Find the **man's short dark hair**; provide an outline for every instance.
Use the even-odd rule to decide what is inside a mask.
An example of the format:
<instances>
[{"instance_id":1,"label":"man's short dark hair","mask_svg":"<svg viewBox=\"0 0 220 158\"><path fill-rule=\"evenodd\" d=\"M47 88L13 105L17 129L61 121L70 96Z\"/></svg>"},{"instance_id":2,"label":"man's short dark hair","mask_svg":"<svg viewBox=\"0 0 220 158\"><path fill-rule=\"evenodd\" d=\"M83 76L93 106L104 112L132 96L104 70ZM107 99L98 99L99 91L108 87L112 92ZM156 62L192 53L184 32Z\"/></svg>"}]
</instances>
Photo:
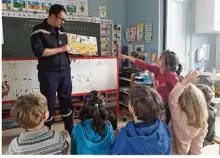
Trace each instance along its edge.
<instances>
[{"instance_id":1,"label":"man's short dark hair","mask_svg":"<svg viewBox=\"0 0 220 158\"><path fill-rule=\"evenodd\" d=\"M130 103L133 108L134 108L134 112L138 120L141 120L149 124L153 123L155 120L155 119L159 117L161 109L163 108L163 102L161 97L156 91L156 90L150 87L143 85L136 85L131 89L130 96Z\"/></svg>"},{"instance_id":2,"label":"man's short dark hair","mask_svg":"<svg viewBox=\"0 0 220 158\"><path fill-rule=\"evenodd\" d=\"M61 5L59 4L55 4L51 6L49 10L49 16L54 15L52 14L56 15L60 14L62 11L65 12L66 15L66 9Z\"/></svg>"}]
</instances>

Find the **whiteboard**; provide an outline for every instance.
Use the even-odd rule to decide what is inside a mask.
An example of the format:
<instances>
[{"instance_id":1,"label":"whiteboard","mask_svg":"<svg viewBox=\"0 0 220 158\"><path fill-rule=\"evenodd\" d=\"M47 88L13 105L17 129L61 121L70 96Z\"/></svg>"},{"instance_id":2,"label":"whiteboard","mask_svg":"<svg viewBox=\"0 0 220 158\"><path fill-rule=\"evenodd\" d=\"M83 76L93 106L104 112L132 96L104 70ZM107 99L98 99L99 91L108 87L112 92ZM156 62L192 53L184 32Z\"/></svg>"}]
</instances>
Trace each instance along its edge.
<instances>
[{"instance_id":1,"label":"whiteboard","mask_svg":"<svg viewBox=\"0 0 220 158\"><path fill-rule=\"evenodd\" d=\"M81 59L71 60L71 69L72 91L72 95L87 93L93 90L103 91L108 90L116 90L118 86L117 77L117 58L92 58L88 59ZM2 101L11 101L16 100L19 96L30 93L36 91L40 91L39 87L38 74L37 66L38 62L37 60L16 60L12 61L2 61L2 81L7 81L10 87L10 91L8 95Z\"/></svg>"}]
</instances>

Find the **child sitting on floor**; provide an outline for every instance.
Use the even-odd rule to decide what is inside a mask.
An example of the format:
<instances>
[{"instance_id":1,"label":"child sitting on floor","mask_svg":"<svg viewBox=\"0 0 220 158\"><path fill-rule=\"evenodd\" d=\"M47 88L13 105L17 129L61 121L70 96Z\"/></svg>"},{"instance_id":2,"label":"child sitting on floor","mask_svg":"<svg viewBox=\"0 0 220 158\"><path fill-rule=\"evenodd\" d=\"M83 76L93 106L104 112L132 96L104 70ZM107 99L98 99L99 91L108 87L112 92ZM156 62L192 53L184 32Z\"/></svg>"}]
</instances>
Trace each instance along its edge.
<instances>
[{"instance_id":1,"label":"child sitting on floor","mask_svg":"<svg viewBox=\"0 0 220 158\"><path fill-rule=\"evenodd\" d=\"M105 101L103 97L102 97L98 91L94 90L91 91L91 92L87 94L84 98L84 107L88 105L96 105L93 103L97 101L97 99L101 99L99 100L102 101L102 105L106 106L105 105ZM107 112L107 116L108 120L112 125L114 131L115 133L118 129L117 126L118 128L117 121L117 117L116 113L111 110L106 108ZM92 116L91 116L89 117L88 118L88 119L92 119Z\"/></svg>"},{"instance_id":2,"label":"child sitting on floor","mask_svg":"<svg viewBox=\"0 0 220 158\"><path fill-rule=\"evenodd\" d=\"M10 90L10 88L8 84L6 83L8 82L2 82L2 98L3 98L8 95L8 94Z\"/></svg>"},{"instance_id":3,"label":"child sitting on floor","mask_svg":"<svg viewBox=\"0 0 220 158\"><path fill-rule=\"evenodd\" d=\"M42 94L38 93L31 93L26 95L19 97L14 103L11 109L11 114L15 120L17 124L23 128L23 130L20 135L20 136L13 139L9 146L8 150L6 154L11 155L66 155L68 152L68 148L69 144L68 139L70 141L69 137L68 132L62 132L50 130L48 127L44 126L44 121L47 120L49 112L48 111L47 100Z\"/></svg>"},{"instance_id":4,"label":"child sitting on floor","mask_svg":"<svg viewBox=\"0 0 220 158\"><path fill-rule=\"evenodd\" d=\"M195 82L197 77L197 72L192 70L181 82L177 84L170 93L169 98L169 105L171 113L171 121L169 124L169 129L172 134L172 151L174 155L196 155L201 154L201 149L203 148L203 144L205 137L207 133L207 121L208 115L206 101L203 93L191 82Z\"/></svg>"},{"instance_id":5,"label":"child sitting on floor","mask_svg":"<svg viewBox=\"0 0 220 158\"><path fill-rule=\"evenodd\" d=\"M129 111L133 114L134 120L127 123L127 125L121 129L112 146L111 153L113 155L171 155L171 136L166 125L158 118L160 111L163 106L162 98L153 88L142 85L136 85L131 89L130 96Z\"/></svg>"},{"instance_id":6,"label":"child sitting on floor","mask_svg":"<svg viewBox=\"0 0 220 158\"><path fill-rule=\"evenodd\" d=\"M198 84L197 87L198 88L202 91L205 97L207 105L208 113L208 122L207 120L208 126L208 132L205 138L203 146L211 145L215 143L220 144L220 138L216 136L215 127L216 114L214 110L214 108L211 104L211 100L212 100L215 94L208 85L202 84Z\"/></svg>"},{"instance_id":7,"label":"child sitting on floor","mask_svg":"<svg viewBox=\"0 0 220 158\"><path fill-rule=\"evenodd\" d=\"M108 113L104 105L104 102L102 98L95 93L97 92L90 92L88 97L91 99L86 98L87 102L86 100L84 107L81 110L79 114L79 119L82 121L73 128L71 136L71 154L76 155L109 155L110 147L114 139L114 134L113 129L111 124L108 120Z\"/></svg>"}]
</instances>

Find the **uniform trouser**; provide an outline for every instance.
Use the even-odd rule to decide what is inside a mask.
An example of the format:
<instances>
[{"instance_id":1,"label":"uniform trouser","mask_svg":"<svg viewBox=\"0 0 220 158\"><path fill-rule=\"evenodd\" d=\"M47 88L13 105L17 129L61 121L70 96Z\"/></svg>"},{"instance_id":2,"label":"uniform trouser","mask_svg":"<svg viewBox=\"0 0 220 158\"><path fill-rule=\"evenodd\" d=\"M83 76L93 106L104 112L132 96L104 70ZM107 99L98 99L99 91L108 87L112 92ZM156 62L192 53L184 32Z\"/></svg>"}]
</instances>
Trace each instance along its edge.
<instances>
[{"instance_id":1,"label":"uniform trouser","mask_svg":"<svg viewBox=\"0 0 220 158\"><path fill-rule=\"evenodd\" d=\"M47 98L49 114L49 118L45 122L45 126L46 124L50 129L54 119L53 115L54 115L55 102L56 98L56 91L59 100L60 106L59 104L60 113L64 122L65 129L71 134L71 130L73 125L72 108L72 100L71 96L72 86L71 78L70 69L63 69L65 70L43 71L39 71L38 73L38 77L40 84L40 90L43 95Z\"/></svg>"}]
</instances>

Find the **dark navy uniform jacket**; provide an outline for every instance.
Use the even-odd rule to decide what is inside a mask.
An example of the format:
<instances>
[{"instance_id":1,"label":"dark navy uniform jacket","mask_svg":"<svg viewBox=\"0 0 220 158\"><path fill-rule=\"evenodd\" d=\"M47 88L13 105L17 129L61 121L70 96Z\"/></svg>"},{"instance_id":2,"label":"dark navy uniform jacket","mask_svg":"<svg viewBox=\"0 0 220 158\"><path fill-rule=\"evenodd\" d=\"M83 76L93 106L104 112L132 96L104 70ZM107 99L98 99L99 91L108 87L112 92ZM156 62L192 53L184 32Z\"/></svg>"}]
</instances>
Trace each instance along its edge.
<instances>
[{"instance_id":1,"label":"dark navy uniform jacket","mask_svg":"<svg viewBox=\"0 0 220 158\"><path fill-rule=\"evenodd\" d=\"M67 44L67 37L66 32L63 27L57 28L55 28L51 26L47 23L47 19L46 19L40 24L36 25L33 29L31 36L31 44L32 50L34 54L38 59L38 65L37 67L39 71L58 70L70 69L70 61L68 57L68 53L60 53L50 56L43 57L42 55L45 49L48 48L58 48L63 46Z\"/></svg>"}]
</instances>

